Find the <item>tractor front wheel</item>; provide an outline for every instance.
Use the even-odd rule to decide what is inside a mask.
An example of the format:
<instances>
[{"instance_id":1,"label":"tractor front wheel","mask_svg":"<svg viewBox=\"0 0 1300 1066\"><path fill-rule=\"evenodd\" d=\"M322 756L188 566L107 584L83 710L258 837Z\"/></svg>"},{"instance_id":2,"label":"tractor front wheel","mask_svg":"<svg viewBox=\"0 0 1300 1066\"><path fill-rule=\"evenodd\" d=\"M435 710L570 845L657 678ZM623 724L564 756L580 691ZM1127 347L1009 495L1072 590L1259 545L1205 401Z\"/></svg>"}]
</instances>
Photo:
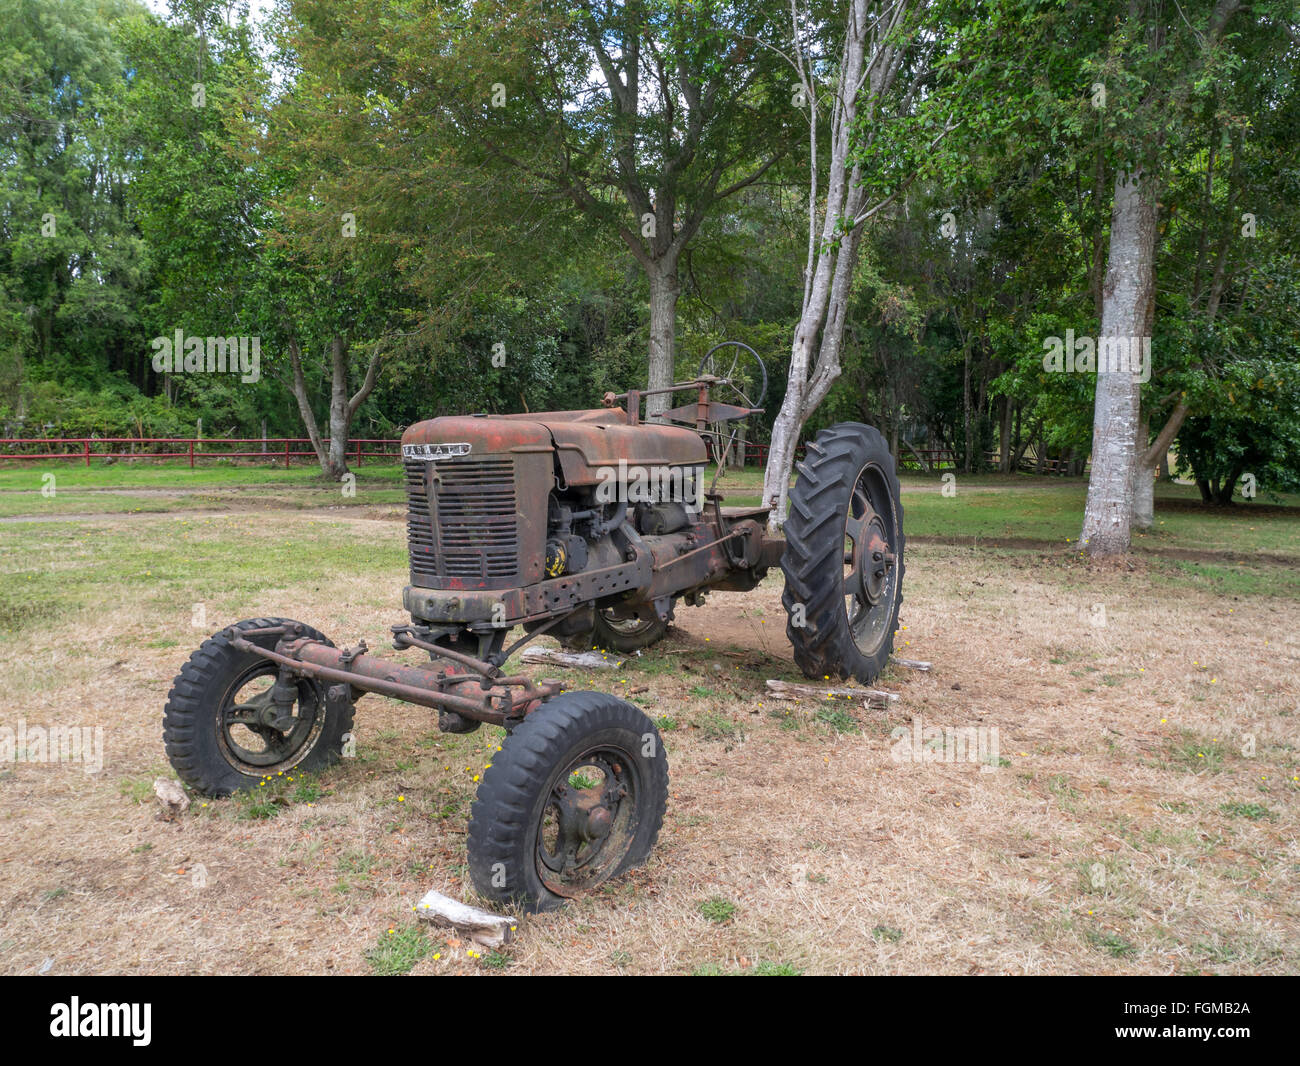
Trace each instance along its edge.
<instances>
[{"instance_id":1,"label":"tractor front wheel","mask_svg":"<svg viewBox=\"0 0 1300 1066\"><path fill-rule=\"evenodd\" d=\"M467 864L475 887L482 896L497 902L517 901L530 911L551 909L588 892L647 859L661 828L667 800L668 776L666 755L657 729L641 710L612 696L595 692L570 692L544 703L510 733L486 770L470 815Z\"/></svg>"},{"instance_id":2,"label":"tractor front wheel","mask_svg":"<svg viewBox=\"0 0 1300 1066\"><path fill-rule=\"evenodd\" d=\"M787 542L781 563L786 580L783 603L788 615L787 634L792 644L795 662L809 679L853 677L862 684L871 684L885 667L892 650L901 602L904 567L903 513L894 461L884 437L872 427L845 422L822 431L807 447L806 458L795 466L798 476L789 496L789 513L783 528Z\"/></svg>"},{"instance_id":3,"label":"tractor front wheel","mask_svg":"<svg viewBox=\"0 0 1300 1066\"><path fill-rule=\"evenodd\" d=\"M180 779L204 795L226 796L240 789L256 788L261 780L291 769L303 771L325 768L339 758L355 717L352 696L345 686L334 686L304 678L296 682L296 698L286 714L271 699L279 668L269 659L235 648L226 634L298 624L301 635L333 646L323 635L311 627L279 618L259 618L240 622L204 641L176 676L163 712L165 750ZM278 637L264 634L248 637L251 642L273 649Z\"/></svg>"}]
</instances>

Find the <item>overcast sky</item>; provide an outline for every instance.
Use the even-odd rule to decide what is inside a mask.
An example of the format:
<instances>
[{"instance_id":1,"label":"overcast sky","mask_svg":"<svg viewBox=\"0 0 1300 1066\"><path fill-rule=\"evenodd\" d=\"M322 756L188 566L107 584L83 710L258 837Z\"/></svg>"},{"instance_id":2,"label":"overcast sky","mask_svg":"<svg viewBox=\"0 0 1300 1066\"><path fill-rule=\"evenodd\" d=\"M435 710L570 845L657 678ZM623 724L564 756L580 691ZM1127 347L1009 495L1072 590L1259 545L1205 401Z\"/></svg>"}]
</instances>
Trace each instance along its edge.
<instances>
[{"instance_id":1,"label":"overcast sky","mask_svg":"<svg viewBox=\"0 0 1300 1066\"><path fill-rule=\"evenodd\" d=\"M265 11L272 6L272 0L247 0L250 12L255 21L260 21ZM155 13L164 16L168 14L168 0L140 0L144 5Z\"/></svg>"}]
</instances>

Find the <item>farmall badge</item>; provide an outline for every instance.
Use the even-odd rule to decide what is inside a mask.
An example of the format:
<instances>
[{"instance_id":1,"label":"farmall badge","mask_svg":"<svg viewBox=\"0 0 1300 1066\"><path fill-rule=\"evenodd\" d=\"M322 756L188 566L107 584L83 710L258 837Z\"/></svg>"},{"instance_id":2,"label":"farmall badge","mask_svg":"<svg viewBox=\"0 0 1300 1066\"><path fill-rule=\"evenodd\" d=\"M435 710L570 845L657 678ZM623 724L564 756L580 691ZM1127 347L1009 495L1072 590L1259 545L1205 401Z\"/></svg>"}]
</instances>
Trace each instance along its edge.
<instances>
[{"instance_id":1,"label":"farmall badge","mask_svg":"<svg viewBox=\"0 0 1300 1066\"><path fill-rule=\"evenodd\" d=\"M404 459L422 460L431 462L465 455L470 453L472 446L468 443L443 443L441 444L408 444L402 446L402 454Z\"/></svg>"}]
</instances>

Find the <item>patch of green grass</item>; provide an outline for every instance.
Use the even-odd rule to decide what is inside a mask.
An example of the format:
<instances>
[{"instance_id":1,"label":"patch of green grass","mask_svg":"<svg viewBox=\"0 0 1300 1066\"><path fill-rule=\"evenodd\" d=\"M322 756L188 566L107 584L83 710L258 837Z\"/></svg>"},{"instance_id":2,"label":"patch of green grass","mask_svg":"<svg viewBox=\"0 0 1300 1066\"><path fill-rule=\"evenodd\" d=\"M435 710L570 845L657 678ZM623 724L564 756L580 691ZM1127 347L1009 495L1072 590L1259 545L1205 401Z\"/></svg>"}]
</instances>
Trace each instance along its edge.
<instances>
[{"instance_id":1,"label":"patch of green grass","mask_svg":"<svg viewBox=\"0 0 1300 1066\"><path fill-rule=\"evenodd\" d=\"M697 716L692 720L691 724L700 731L702 737L707 740L718 740L743 739L744 734L741 726L722 713L714 712L707 712Z\"/></svg>"},{"instance_id":2,"label":"patch of green grass","mask_svg":"<svg viewBox=\"0 0 1300 1066\"><path fill-rule=\"evenodd\" d=\"M1086 938L1092 946L1116 958L1124 958L1136 955L1138 950L1136 946L1126 939L1113 932L1089 929L1085 933Z\"/></svg>"},{"instance_id":3,"label":"patch of green grass","mask_svg":"<svg viewBox=\"0 0 1300 1066\"><path fill-rule=\"evenodd\" d=\"M802 717L790 709L784 710L773 710L768 712L768 717L776 721L779 729L788 732L798 731L802 725Z\"/></svg>"},{"instance_id":4,"label":"patch of green grass","mask_svg":"<svg viewBox=\"0 0 1300 1066\"><path fill-rule=\"evenodd\" d=\"M1300 571L1293 567L1269 565L1264 560L1236 563L1214 563L1161 558L1153 561L1147 575L1153 585L1202 588L1224 596L1282 596L1300 599Z\"/></svg>"},{"instance_id":5,"label":"patch of green grass","mask_svg":"<svg viewBox=\"0 0 1300 1066\"><path fill-rule=\"evenodd\" d=\"M879 942L883 942L896 943L902 940L904 935L902 931L893 927L882 925L877 925L872 930L871 934L873 939Z\"/></svg>"},{"instance_id":6,"label":"patch of green grass","mask_svg":"<svg viewBox=\"0 0 1300 1066\"><path fill-rule=\"evenodd\" d=\"M1120 867L1115 859L1081 859L1077 864L1079 883L1079 891L1084 894L1094 894L1112 897L1120 883Z\"/></svg>"},{"instance_id":7,"label":"patch of green grass","mask_svg":"<svg viewBox=\"0 0 1300 1066\"><path fill-rule=\"evenodd\" d=\"M68 487L87 489L178 488L261 486L283 486L338 489L338 483L323 475L314 460L295 458L290 468L272 467L269 463L247 464L205 462L191 469L187 461L118 461L111 464L95 459L89 468L79 462L27 461L22 465L0 467L0 491L39 492L43 484L42 475L53 472L56 477L56 492ZM403 468L396 462L382 464L372 461L354 472L358 488L400 485Z\"/></svg>"},{"instance_id":8,"label":"patch of green grass","mask_svg":"<svg viewBox=\"0 0 1300 1066\"><path fill-rule=\"evenodd\" d=\"M324 793L320 783L306 774L307 773L295 774L295 786L290 797L293 803L315 803Z\"/></svg>"},{"instance_id":9,"label":"patch of green grass","mask_svg":"<svg viewBox=\"0 0 1300 1066\"><path fill-rule=\"evenodd\" d=\"M350 578L379 577L391 582L409 566L404 538L397 524L389 536L358 538L351 529L329 518L306 518L296 525L293 538L268 531L255 514L158 518L153 521L106 526L75 522L34 526L22 523L0 526L0 643L20 637L34 627L45 628L72 615L86 614L87 625L100 605L129 602L139 616L157 619L156 637L171 637L190 626L195 603L206 606L207 631L193 630L192 645L197 646L205 635L246 615L246 604L265 591L269 573L282 586L320 589L328 595L328 574L346 574ZM329 628L330 618L315 620Z\"/></svg>"},{"instance_id":10,"label":"patch of green grass","mask_svg":"<svg viewBox=\"0 0 1300 1066\"><path fill-rule=\"evenodd\" d=\"M432 812L434 818L442 820L456 817L460 814L463 801L460 799L451 799L434 808Z\"/></svg>"},{"instance_id":11,"label":"patch of green grass","mask_svg":"<svg viewBox=\"0 0 1300 1066\"><path fill-rule=\"evenodd\" d=\"M580 771L576 771L570 775L569 782L570 787L579 790L589 790L597 787L599 781L587 776Z\"/></svg>"},{"instance_id":12,"label":"patch of green grass","mask_svg":"<svg viewBox=\"0 0 1300 1066\"><path fill-rule=\"evenodd\" d=\"M265 777L254 787L233 793L231 798L238 820L263 820L276 817L286 807L295 803L313 803L324 793L319 783L307 774L296 772L281 772Z\"/></svg>"},{"instance_id":13,"label":"patch of green grass","mask_svg":"<svg viewBox=\"0 0 1300 1066\"><path fill-rule=\"evenodd\" d=\"M732 920L738 909L736 904L720 896L716 896L700 902L697 906L699 913L707 920L716 924L726 924Z\"/></svg>"},{"instance_id":14,"label":"patch of green grass","mask_svg":"<svg viewBox=\"0 0 1300 1066\"><path fill-rule=\"evenodd\" d=\"M861 733L861 726L853 714L841 707L824 707L815 712L815 720L829 727L836 733Z\"/></svg>"},{"instance_id":15,"label":"patch of green grass","mask_svg":"<svg viewBox=\"0 0 1300 1066\"><path fill-rule=\"evenodd\" d=\"M482 955L479 960L481 966L488 969L497 970L503 970L512 965L513 959L510 955L494 950L492 950Z\"/></svg>"},{"instance_id":16,"label":"patch of green grass","mask_svg":"<svg viewBox=\"0 0 1300 1066\"><path fill-rule=\"evenodd\" d=\"M679 723L678 719L672 716L663 715L656 718L655 723L658 729L662 732L671 732L676 731L679 727Z\"/></svg>"},{"instance_id":17,"label":"patch of green grass","mask_svg":"<svg viewBox=\"0 0 1300 1066\"><path fill-rule=\"evenodd\" d=\"M910 536L1028 538L1066 546L1077 541L1087 492L1087 478L1047 478L1030 475L957 475L956 497L942 497L937 479L913 474L903 478L903 499ZM1230 513L1199 506L1199 494L1193 485L1162 483L1156 489L1154 528L1134 533L1134 550L1167 546L1214 551L1295 553L1300 550L1300 539L1293 516L1264 501L1239 502ZM1300 501L1294 496L1282 497L1279 502L1292 507Z\"/></svg>"},{"instance_id":18,"label":"patch of green grass","mask_svg":"<svg viewBox=\"0 0 1300 1066\"><path fill-rule=\"evenodd\" d=\"M1250 820L1257 820L1264 819L1273 820L1276 816L1269 808L1255 803L1239 803L1232 802L1222 804L1218 810L1230 817L1241 817Z\"/></svg>"},{"instance_id":19,"label":"patch of green grass","mask_svg":"<svg viewBox=\"0 0 1300 1066\"><path fill-rule=\"evenodd\" d=\"M408 973L415 965L429 953L431 947L422 928L414 925L387 930L364 956L376 975L385 976Z\"/></svg>"},{"instance_id":20,"label":"patch of green grass","mask_svg":"<svg viewBox=\"0 0 1300 1066\"><path fill-rule=\"evenodd\" d=\"M689 690L689 694L698 698L709 698L718 699L723 698L723 694L709 688L699 685L694 685Z\"/></svg>"},{"instance_id":21,"label":"patch of green grass","mask_svg":"<svg viewBox=\"0 0 1300 1066\"><path fill-rule=\"evenodd\" d=\"M376 864L375 858L364 851L359 849L351 849L340 856L336 864L336 868L340 873L358 875L363 878L369 876Z\"/></svg>"},{"instance_id":22,"label":"patch of green grass","mask_svg":"<svg viewBox=\"0 0 1300 1066\"><path fill-rule=\"evenodd\" d=\"M1204 773L1215 774L1223 771L1226 753L1225 745L1220 740L1208 740L1186 729L1182 729L1178 739L1168 741L1168 761L1174 767L1192 773Z\"/></svg>"},{"instance_id":23,"label":"patch of green grass","mask_svg":"<svg viewBox=\"0 0 1300 1066\"><path fill-rule=\"evenodd\" d=\"M1071 785L1068 775L1064 774L1057 774L1046 781L1047 790L1057 798L1058 804L1062 809L1073 812L1076 801L1081 797L1081 793Z\"/></svg>"},{"instance_id":24,"label":"patch of green grass","mask_svg":"<svg viewBox=\"0 0 1300 1066\"><path fill-rule=\"evenodd\" d=\"M153 786L154 776L147 775L141 777L123 778L118 782L118 793L138 805L144 803L153 793Z\"/></svg>"},{"instance_id":25,"label":"patch of green grass","mask_svg":"<svg viewBox=\"0 0 1300 1066\"><path fill-rule=\"evenodd\" d=\"M267 820L277 817L283 807L288 805L287 799L280 795L263 792L249 791L235 792L232 797L236 810L236 817L241 820Z\"/></svg>"}]
</instances>

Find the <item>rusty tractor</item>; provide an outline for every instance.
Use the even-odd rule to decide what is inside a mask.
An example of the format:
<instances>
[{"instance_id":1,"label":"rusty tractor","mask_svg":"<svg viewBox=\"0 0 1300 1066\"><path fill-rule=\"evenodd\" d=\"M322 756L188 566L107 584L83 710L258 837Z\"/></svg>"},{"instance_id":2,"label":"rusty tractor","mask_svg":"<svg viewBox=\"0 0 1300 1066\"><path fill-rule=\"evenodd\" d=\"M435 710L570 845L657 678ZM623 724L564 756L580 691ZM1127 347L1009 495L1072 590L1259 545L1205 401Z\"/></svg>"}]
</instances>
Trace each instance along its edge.
<instances>
[{"instance_id":1,"label":"rusty tractor","mask_svg":"<svg viewBox=\"0 0 1300 1066\"><path fill-rule=\"evenodd\" d=\"M678 604L699 605L712 590L753 590L778 565L784 573L787 631L797 664L808 677L874 681L892 650L904 575L902 513L894 463L881 433L862 424L837 424L817 434L798 466L781 539L769 535L767 506L728 507L705 477L710 441L719 457L735 444L739 425L761 410L767 372L749 347L728 341L709 352L696 379L659 391L688 399L657 422L642 422L641 403L651 391L606 394L602 408L560 412L439 417L410 426L402 437L410 574L402 603L410 621L391 627L394 650L421 653L417 662L377 656L362 641L342 649L304 622L261 617L232 624L202 643L176 677L164 710L165 751L182 781L205 795L230 795L280 772L318 770L337 760L351 741L355 702L371 692L432 709L442 732L468 733L486 723L506 730L472 806L468 836L468 870L480 895L535 910L557 906L646 860L660 831L667 800L668 767L657 727L638 707L608 694L562 691L559 683L504 671L507 660L527 642L544 633L572 646L634 651L662 638Z\"/></svg>"}]
</instances>

